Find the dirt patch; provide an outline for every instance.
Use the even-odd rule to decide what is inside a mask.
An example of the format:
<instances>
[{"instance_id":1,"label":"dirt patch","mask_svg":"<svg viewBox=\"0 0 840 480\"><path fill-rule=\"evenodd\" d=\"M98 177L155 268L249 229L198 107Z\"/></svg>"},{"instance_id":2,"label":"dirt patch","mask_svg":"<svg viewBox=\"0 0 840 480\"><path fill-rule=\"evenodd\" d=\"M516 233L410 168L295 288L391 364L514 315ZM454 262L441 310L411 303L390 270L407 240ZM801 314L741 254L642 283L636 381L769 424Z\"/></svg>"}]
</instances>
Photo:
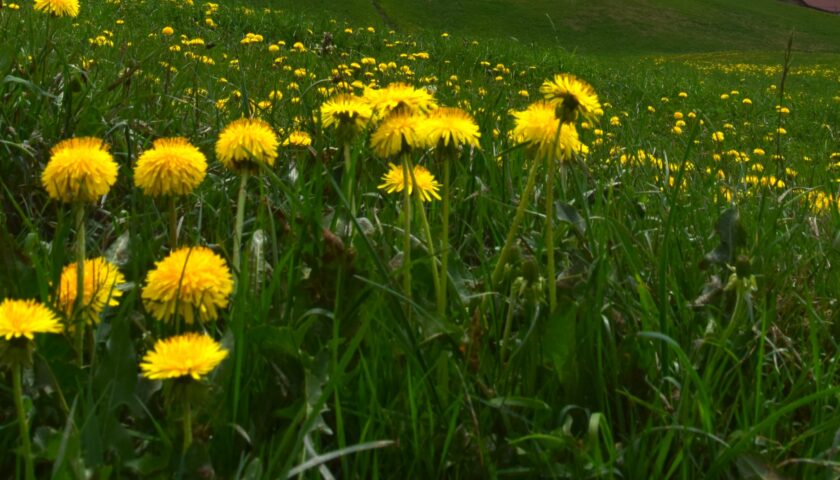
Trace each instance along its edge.
<instances>
[{"instance_id":1,"label":"dirt patch","mask_svg":"<svg viewBox=\"0 0 840 480\"><path fill-rule=\"evenodd\" d=\"M807 6L817 9L833 13L840 13L840 0L804 0L800 1Z\"/></svg>"}]
</instances>

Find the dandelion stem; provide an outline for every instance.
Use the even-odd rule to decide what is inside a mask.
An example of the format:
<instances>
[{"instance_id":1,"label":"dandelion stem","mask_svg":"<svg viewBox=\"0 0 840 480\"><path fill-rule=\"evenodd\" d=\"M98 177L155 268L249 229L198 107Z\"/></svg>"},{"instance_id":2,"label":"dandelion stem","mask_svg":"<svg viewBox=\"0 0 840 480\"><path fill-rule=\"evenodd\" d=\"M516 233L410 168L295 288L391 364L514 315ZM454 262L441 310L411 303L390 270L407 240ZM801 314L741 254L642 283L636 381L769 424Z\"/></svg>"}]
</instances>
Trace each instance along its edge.
<instances>
[{"instance_id":1,"label":"dandelion stem","mask_svg":"<svg viewBox=\"0 0 840 480\"><path fill-rule=\"evenodd\" d=\"M503 370L504 369L508 348L509 337L512 326L513 317L515 309L515 304L514 285L511 285L510 292L508 310L505 321L500 347L500 364Z\"/></svg>"},{"instance_id":2,"label":"dandelion stem","mask_svg":"<svg viewBox=\"0 0 840 480\"><path fill-rule=\"evenodd\" d=\"M440 251L441 259L442 287L439 294L438 301L438 313L441 317L446 313L448 282L448 262L449 240L450 192L450 164L453 158L445 158L443 161L443 169L444 171L443 180L442 226Z\"/></svg>"},{"instance_id":3,"label":"dandelion stem","mask_svg":"<svg viewBox=\"0 0 840 480\"><path fill-rule=\"evenodd\" d=\"M523 219L535 186L536 175L540 162L533 160L525 188L520 198L520 201L508 232L505 243L491 277L491 287L495 287L501 279L504 268L512 252L519 226Z\"/></svg>"},{"instance_id":4,"label":"dandelion stem","mask_svg":"<svg viewBox=\"0 0 840 480\"><path fill-rule=\"evenodd\" d=\"M192 416L190 403L188 399L184 399L183 426L183 449L182 451L185 456L192 442Z\"/></svg>"},{"instance_id":5,"label":"dandelion stem","mask_svg":"<svg viewBox=\"0 0 840 480\"><path fill-rule=\"evenodd\" d=\"M403 292L408 302L406 306L407 310L407 317L411 318L411 308L410 304L411 298L411 257L410 253L411 247L411 222L412 218L411 205L411 195L409 181L409 172L411 172L411 162L407 155L403 155L403 204L404 226L403 259Z\"/></svg>"},{"instance_id":6,"label":"dandelion stem","mask_svg":"<svg viewBox=\"0 0 840 480\"><path fill-rule=\"evenodd\" d=\"M351 217L348 222L349 243L352 247L353 233L353 220L356 216L357 212L356 206L356 202L354 194L355 170L352 160L351 150L349 141L343 146L344 166L345 196L349 204Z\"/></svg>"},{"instance_id":7,"label":"dandelion stem","mask_svg":"<svg viewBox=\"0 0 840 480\"><path fill-rule=\"evenodd\" d=\"M238 276L240 272L241 244L243 231L246 196L246 187L249 176L249 172L245 171L241 174L241 179L237 203L237 209L235 223L235 232L233 250L233 268Z\"/></svg>"},{"instance_id":8,"label":"dandelion stem","mask_svg":"<svg viewBox=\"0 0 840 480\"><path fill-rule=\"evenodd\" d=\"M84 290L85 281L84 278L84 264L86 256L86 240L84 206L81 202L75 204L76 250L77 277L75 307L74 309L75 317L75 341L77 353L77 362L80 368L83 362L83 355L85 324L84 307L85 309Z\"/></svg>"},{"instance_id":9,"label":"dandelion stem","mask_svg":"<svg viewBox=\"0 0 840 480\"><path fill-rule=\"evenodd\" d=\"M34 465L31 450L31 445L29 435L29 427L23 405L22 380L22 365L19 363L12 368L14 401L17 414L21 439L22 455L24 456L25 468L25 476L26 480L35 480Z\"/></svg>"},{"instance_id":10,"label":"dandelion stem","mask_svg":"<svg viewBox=\"0 0 840 480\"><path fill-rule=\"evenodd\" d=\"M441 280L436 258L433 238L431 233L431 229L428 220L422 201L419 196L415 196L417 203L416 207L418 211L424 231L431 261L433 285L435 290L438 310L439 314L443 309L443 301L441 296L442 288Z\"/></svg>"},{"instance_id":11,"label":"dandelion stem","mask_svg":"<svg viewBox=\"0 0 840 480\"><path fill-rule=\"evenodd\" d=\"M176 205L176 197L172 194L169 199L169 243L170 251L174 251L178 245L178 234L177 230L178 220Z\"/></svg>"},{"instance_id":12,"label":"dandelion stem","mask_svg":"<svg viewBox=\"0 0 840 480\"><path fill-rule=\"evenodd\" d=\"M546 232L545 245L547 256L547 267L549 302L549 313L554 312L556 307L556 281L554 251L554 211L553 207L554 197L554 172L555 164L554 155L546 155Z\"/></svg>"}]
</instances>

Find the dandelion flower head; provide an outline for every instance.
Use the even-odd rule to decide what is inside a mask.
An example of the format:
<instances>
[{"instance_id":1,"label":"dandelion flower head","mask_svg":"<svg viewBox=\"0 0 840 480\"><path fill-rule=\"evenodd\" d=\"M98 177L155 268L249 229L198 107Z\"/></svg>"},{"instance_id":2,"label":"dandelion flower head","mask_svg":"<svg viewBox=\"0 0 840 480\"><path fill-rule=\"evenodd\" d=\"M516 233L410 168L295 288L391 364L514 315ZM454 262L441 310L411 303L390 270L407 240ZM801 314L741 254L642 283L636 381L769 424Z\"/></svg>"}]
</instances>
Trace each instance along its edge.
<instances>
[{"instance_id":1,"label":"dandelion flower head","mask_svg":"<svg viewBox=\"0 0 840 480\"><path fill-rule=\"evenodd\" d=\"M233 281L231 273L225 261L206 247L185 247L175 251L155 265L155 269L148 273L145 286L141 295L147 310L158 320L169 321L176 315L181 315L187 324L192 324L197 316L200 322L212 321L218 318L219 310L227 307L229 297L233 289Z\"/></svg>"},{"instance_id":2,"label":"dandelion flower head","mask_svg":"<svg viewBox=\"0 0 840 480\"><path fill-rule=\"evenodd\" d=\"M328 128L344 129L351 133L355 133L364 129L370 120L373 112L370 106L362 98L347 94L339 95L323 104L321 107L321 117L323 127Z\"/></svg>"},{"instance_id":3,"label":"dandelion flower head","mask_svg":"<svg viewBox=\"0 0 840 480\"><path fill-rule=\"evenodd\" d=\"M454 148L464 145L479 147L480 132L478 126L472 116L459 108L442 107L434 110L418 124L418 136L430 147Z\"/></svg>"},{"instance_id":4,"label":"dandelion flower head","mask_svg":"<svg viewBox=\"0 0 840 480\"><path fill-rule=\"evenodd\" d=\"M117 286L125 283L125 278L116 265L112 264L103 257L85 260L83 276L84 288L82 300L84 307L83 313L87 323L94 324L99 323L100 316L106 306L116 306L123 293ZM56 308L68 318L72 318L77 303L77 262L66 265L61 273L56 300Z\"/></svg>"},{"instance_id":5,"label":"dandelion flower head","mask_svg":"<svg viewBox=\"0 0 840 480\"><path fill-rule=\"evenodd\" d=\"M423 117L406 112L399 112L388 116L378 127L371 137L371 146L375 154L380 157L385 158L390 157L422 145L422 143L417 131L419 125L422 121Z\"/></svg>"},{"instance_id":6,"label":"dandelion flower head","mask_svg":"<svg viewBox=\"0 0 840 480\"><path fill-rule=\"evenodd\" d=\"M93 137L79 137L61 141L51 149L51 157L41 176L42 184L51 198L69 203L76 202L93 202L107 193L116 181L118 166L109 152L108 147L101 139Z\"/></svg>"},{"instance_id":7,"label":"dandelion flower head","mask_svg":"<svg viewBox=\"0 0 840 480\"><path fill-rule=\"evenodd\" d=\"M422 201L430 202L432 198L439 200L442 199L438 193L440 184L431 173L425 167L418 165L414 166L413 171L413 176L405 177L406 172L404 166L399 166L389 163L389 170L382 178L383 183L377 187L386 191L386 193L402 192L407 184L409 196L413 193L416 185L416 190Z\"/></svg>"},{"instance_id":8,"label":"dandelion flower head","mask_svg":"<svg viewBox=\"0 0 840 480\"><path fill-rule=\"evenodd\" d=\"M282 146L286 147L301 148L305 148L311 146L312 142L311 136L307 133L299 130L295 130L290 133L283 141Z\"/></svg>"},{"instance_id":9,"label":"dandelion flower head","mask_svg":"<svg viewBox=\"0 0 840 480\"><path fill-rule=\"evenodd\" d=\"M573 124L561 124L556 115L556 111L553 105L545 101L541 101L531 104L526 110L519 112L514 112L516 126L511 133L514 140L521 143L527 142L535 152L537 156L543 158L549 155L553 155L560 160L570 160L574 154L585 155L588 151L588 147L580 142L577 131Z\"/></svg>"},{"instance_id":10,"label":"dandelion flower head","mask_svg":"<svg viewBox=\"0 0 840 480\"><path fill-rule=\"evenodd\" d=\"M186 195L199 185L205 177L207 168L207 160L201 151L184 138L162 138L155 141L152 148L144 152L138 159L134 174L135 185L151 196L176 195Z\"/></svg>"},{"instance_id":11,"label":"dandelion flower head","mask_svg":"<svg viewBox=\"0 0 840 480\"><path fill-rule=\"evenodd\" d=\"M187 376L197 380L206 375L218 366L228 356L228 351L222 348L220 344L205 334L192 332L160 340L155 343L152 350L145 355L140 365L144 377L153 380L173 379Z\"/></svg>"},{"instance_id":12,"label":"dandelion flower head","mask_svg":"<svg viewBox=\"0 0 840 480\"><path fill-rule=\"evenodd\" d=\"M436 102L431 94L425 89L421 88L419 89L407 84L399 82L395 82L390 84L383 88L379 89L365 89L364 98L375 112L382 116L386 115L392 112L425 113L437 108Z\"/></svg>"},{"instance_id":13,"label":"dandelion flower head","mask_svg":"<svg viewBox=\"0 0 840 480\"><path fill-rule=\"evenodd\" d=\"M597 95L592 86L570 74L556 74L552 80L547 80L541 85L540 90L546 100L563 112L562 119L564 123L573 122L579 114L586 118L591 118L601 113L601 106Z\"/></svg>"},{"instance_id":14,"label":"dandelion flower head","mask_svg":"<svg viewBox=\"0 0 840 480\"><path fill-rule=\"evenodd\" d=\"M80 8L79 0L35 0L35 4L34 8L39 11L59 17L65 16L70 17L75 17L79 14Z\"/></svg>"},{"instance_id":15,"label":"dandelion flower head","mask_svg":"<svg viewBox=\"0 0 840 480\"><path fill-rule=\"evenodd\" d=\"M260 162L269 166L273 165L277 156L278 140L272 128L264 120L243 118L232 122L225 127L220 134L215 147L217 159L228 169L235 170L242 168L250 169L256 167Z\"/></svg>"},{"instance_id":16,"label":"dandelion flower head","mask_svg":"<svg viewBox=\"0 0 840 480\"><path fill-rule=\"evenodd\" d=\"M62 327L57 317L49 308L34 300L19 300L5 299L0 305L0 336L8 340L22 337L32 340L35 333L61 333Z\"/></svg>"}]
</instances>

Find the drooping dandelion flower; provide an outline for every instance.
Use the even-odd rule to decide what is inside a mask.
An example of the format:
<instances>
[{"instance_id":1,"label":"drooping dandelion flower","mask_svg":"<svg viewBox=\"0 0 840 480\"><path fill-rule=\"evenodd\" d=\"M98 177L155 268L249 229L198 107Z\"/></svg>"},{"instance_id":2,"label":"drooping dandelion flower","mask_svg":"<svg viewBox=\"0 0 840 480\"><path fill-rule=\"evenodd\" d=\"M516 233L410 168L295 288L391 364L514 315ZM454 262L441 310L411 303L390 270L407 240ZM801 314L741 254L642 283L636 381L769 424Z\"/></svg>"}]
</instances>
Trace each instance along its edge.
<instances>
[{"instance_id":1,"label":"drooping dandelion flower","mask_svg":"<svg viewBox=\"0 0 840 480\"><path fill-rule=\"evenodd\" d=\"M415 188L421 200L428 202L433 198L440 200L441 198L438 193L440 185L432 174L425 167L418 165L414 166L413 171L413 179L410 174L407 179L405 178L406 170L402 167L389 162L389 170L382 177L383 183L377 187L386 191L386 193L402 192L407 184L409 195L413 193Z\"/></svg>"},{"instance_id":2,"label":"drooping dandelion flower","mask_svg":"<svg viewBox=\"0 0 840 480\"><path fill-rule=\"evenodd\" d=\"M0 305L0 336L7 340L18 338L25 338L32 341L35 333L62 333L62 326L55 313L41 303L34 300L20 300L4 299Z\"/></svg>"},{"instance_id":3,"label":"drooping dandelion flower","mask_svg":"<svg viewBox=\"0 0 840 480\"><path fill-rule=\"evenodd\" d=\"M102 257L84 261L84 288L82 301L84 318L88 324L99 324L100 315L107 306L116 306L123 293L117 286L125 283L125 278L116 265L112 264ZM78 303L77 278L77 264L75 262L64 267L60 277L58 290L56 296L56 306L68 319L72 318Z\"/></svg>"},{"instance_id":4,"label":"drooping dandelion flower","mask_svg":"<svg viewBox=\"0 0 840 480\"><path fill-rule=\"evenodd\" d=\"M425 113L436 108L437 105L432 95L425 89L419 89L407 84L399 82L395 82L390 84L383 88L379 89L365 89L364 98L375 112L380 116L384 116L392 112Z\"/></svg>"},{"instance_id":5,"label":"drooping dandelion flower","mask_svg":"<svg viewBox=\"0 0 840 480\"><path fill-rule=\"evenodd\" d=\"M551 155L561 160L570 160L576 154L588 154L588 147L580 142L576 127L572 124L562 124L556 116L555 108L549 103L545 101L540 101L532 104L524 111L512 113L516 121L515 127L512 132L512 136L515 141L522 143L528 142L535 151L537 156L542 158Z\"/></svg>"},{"instance_id":6,"label":"drooping dandelion flower","mask_svg":"<svg viewBox=\"0 0 840 480\"><path fill-rule=\"evenodd\" d=\"M66 16L69 17L75 17L79 14L80 8L79 0L35 0L34 9L58 17Z\"/></svg>"},{"instance_id":7,"label":"drooping dandelion flower","mask_svg":"<svg viewBox=\"0 0 840 480\"><path fill-rule=\"evenodd\" d=\"M419 122L416 133L426 146L431 147L455 148L464 145L479 147L480 131L473 117L463 110L456 108L443 107L434 110Z\"/></svg>"},{"instance_id":8,"label":"drooping dandelion flower","mask_svg":"<svg viewBox=\"0 0 840 480\"><path fill-rule=\"evenodd\" d=\"M547 80L541 85L540 90L546 100L563 113L561 116L564 123L573 122L579 114L586 118L591 118L597 115L602 109L595 90L586 82L581 80L570 74L556 74L552 80Z\"/></svg>"},{"instance_id":9,"label":"drooping dandelion flower","mask_svg":"<svg viewBox=\"0 0 840 480\"><path fill-rule=\"evenodd\" d=\"M299 130L294 130L283 140L282 147L305 148L311 146L312 142L311 136L307 133Z\"/></svg>"},{"instance_id":10,"label":"drooping dandelion flower","mask_svg":"<svg viewBox=\"0 0 840 480\"><path fill-rule=\"evenodd\" d=\"M371 107L362 98L347 94L339 95L328 101L321 106L321 120L324 128L334 128L340 132L345 132L349 137L365 128L369 122L373 113Z\"/></svg>"},{"instance_id":11,"label":"drooping dandelion flower","mask_svg":"<svg viewBox=\"0 0 840 480\"><path fill-rule=\"evenodd\" d=\"M228 306L228 299L233 289L233 281L231 273L225 261L206 247L185 247L172 252L165 258L155 264L155 269L148 273L145 286L141 294L146 308L158 320L168 321L177 315L182 316L187 324L192 324L196 317L202 322L215 320L218 316L219 310Z\"/></svg>"},{"instance_id":12,"label":"drooping dandelion flower","mask_svg":"<svg viewBox=\"0 0 840 480\"><path fill-rule=\"evenodd\" d=\"M69 203L78 202L93 202L107 193L116 181L118 166L109 152L108 147L101 139L92 137L79 137L61 141L51 149L51 157L41 176L42 184L51 198Z\"/></svg>"},{"instance_id":13,"label":"drooping dandelion flower","mask_svg":"<svg viewBox=\"0 0 840 480\"><path fill-rule=\"evenodd\" d=\"M206 176L207 162L205 157L201 151L190 143L186 138L177 137L175 138L162 138L154 141L152 148L144 152L138 159L134 174L134 183L148 195L153 196L176 195L186 195L199 185Z\"/></svg>"},{"instance_id":14,"label":"drooping dandelion flower","mask_svg":"<svg viewBox=\"0 0 840 480\"><path fill-rule=\"evenodd\" d=\"M277 157L278 139L272 128L264 120L243 118L232 122L225 127L220 134L215 146L216 156L225 167L231 170L254 169L260 162L272 167Z\"/></svg>"},{"instance_id":15,"label":"drooping dandelion flower","mask_svg":"<svg viewBox=\"0 0 840 480\"><path fill-rule=\"evenodd\" d=\"M220 344L205 334L192 332L156 341L152 350L145 355L140 365L144 377L153 380L173 379L187 376L197 380L206 375L218 366L228 356L228 351L222 348Z\"/></svg>"},{"instance_id":16,"label":"drooping dandelion flower","mask_svg":"<svg viewBox=\"0 0 840 480\"><path fill-rule=\"evenodd\" d=\"M406 112L396 112L385 119L379 126L371 137L371 147L376 155L383 158L391 157L401 153L405 153L411 148L423 145L417 131L420 123L423 117Z\"/></svg>"}]
</instances>

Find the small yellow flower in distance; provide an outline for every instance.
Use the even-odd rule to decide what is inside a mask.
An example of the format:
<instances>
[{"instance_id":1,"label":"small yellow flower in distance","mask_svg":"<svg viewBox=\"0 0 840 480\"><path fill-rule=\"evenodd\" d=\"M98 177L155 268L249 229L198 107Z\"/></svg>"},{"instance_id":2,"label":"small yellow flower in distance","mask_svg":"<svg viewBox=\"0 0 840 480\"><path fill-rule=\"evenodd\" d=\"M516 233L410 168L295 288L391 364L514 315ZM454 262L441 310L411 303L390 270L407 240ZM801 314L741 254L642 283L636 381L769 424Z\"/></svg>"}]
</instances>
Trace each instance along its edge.
<instances>
[{"instance_id":1,"label":"small yellow flower in distance","mask_svg":"<svg viewBox=\"0 0 840 480\"><path fill-rule=\"evenodd\" d=\"M136 165L134 175L134 183L148 195L152 196L175 195L185 195L189 193L202 182L206 174L207 164L205 156L185 138L164 138L154 141L153 148L145 151L139 158Z\"/></svg>"},{"instance_id":2,"label":"small yellow flower in distance","mask_svg":"<svg viewBox=\"0 0 840 480\"><path fill-rule=\"evenodd\" d=\"M227 125L220 134L215 146L216 156L225 167L231 170L237 170L241 168L254 168L261 162L272 167L277 156L278 140L272 128L264 120L243 118L234 121Z\"/></svg>"},{"instance_id":3,"label":"small yellow flower in distance","mask_svg":"<svg viewBox=\"0 0 840 480\"><path fill-rule=\"evenodd\" d=\"M153 380L160 380L187 377L197 380L211 372L227 357L228 351L222 348L220 344L207 335L199 333L192 332L160 340L155 343L153 350L145 355L140 365L144 377Z\"/></svg>"},{"instance_id":4,"label":"small yellow flower in distance","mask_svg":"<svg viewBox=\"0 0 840 480\"><path fill-rule=\"evenodd\" d=\"M676 120L680 120L683 119L683 114L680 112L678 111L673 114L673 118Z\"/></svg>"},{"instance_id":5,"label":"small yellow flower in distance","mask_svg":"<svg viewBox=\"0 0 840 480\"><path fill-rule=\"evenodd\" d=\"M307 133L302 131L296 130L290 133L288 137L283 141L282 146L287 147L300 148L304 148L309 147L312 143L311 136Z\"/></svg>"},{"instance_id":6,"label":"small yellow flower in distance","mask_svg":"<svg viewBox=\"0 0 840 480\"><path fill-rule=\"evenodd\" d=\"M530 147L538 157L543 158L548 155L552 155L561 160L571 160L575 154L588 154L588 147L580 142L577 131L573 124L567 123L562 124L556 116L556 108L551 104L545 101L540 101L532 104L524 111L513 113L516 125L511 133L513 140L520 143L529 143Z\"/></svg>"},{"instance_id":7,"label":"small yellow flower in distance","mask_svg":"<svg viewBox=\"0 0 840 480\"><path fill-rule=\"evenodd\" d=\"M62 327L56 315L44 305L34 300L20 300L4 299L0 305L0 336L8 340L22 337L30 340L34 339L34 333L62 333Z\"/></svg>"},{"instance_id":8,"label":"small yellow flower in distance","mask_svg":"<svg viewBox=\"0 0 840 480\"><path fill-rule=\"evenodd\" d=\"M207 247L184 247L170 253L167 257L155 264L155 269L149 272L141 295L147 310L158 320L169 321L176 315L181 315L187 324L192 324L196 317L202 322L215 320L218 316L219 310L227 307L229 297L233 288L233 281L231 273L225 261Z\"/></svg>"},{"instance_id":9,"label":"small yellow flower in distance","mask_svg":"<svg viewBox=\"0 0 840 480\"><path fill-rule=\"evenodd\" d=\"M678 126L674 126L672 129L672 133L673 133L676 135L681 135L683 132L682 128Z\"/></svg>"},{"instance_id":10,"label":"small yellow flower in distance","mask_svg":"<svg viewBox=\"0 0 840 480\"><path fill-rule=\"evenodd\" d=\"M58 17L66 16L69 17L76 17L79 13L80 5L78 0L35 0L35 4L34 9Z\"/></svg>"},{"instance_id":11,"label":"small yellow flower in distance","mask_svg":"<svg viewBox=\"0 0 840 480\"><path fill-rule=\"evenodd\" d=\"M108 306L115 306L119 304L118 300L124 293L117 287L125 283L125 278L116 265L112 264L102 257L85 260L83 280L84 281L83 304L85 321L89 324L99 324L101 312ZM61 273L58 290L56 296L56 308L64 314L66 318L71 319L75 310L78 296L77 285L77 262L66 265Z\"/></svg>"},{"instance_id":12,"label":"small yellow flower in distance","mask_svg":"<svg viewBox=\"0 0 840 480\"><path fill-rule=\"evenodd\" d=\"M717 143L719 143L723 142L725 138L724 133L720 131L717 131L712 134L712 140Z\"/></svg>"},{"instance_id":13,"label":"small yellow flower in distance","mask_svg":"<svg viewBox=\"0 0 840 480\"><path fill-rule=\"evenodd\" d=\"M560 111L561 120L565 123L574 121L578 115L591 119L597 115L596 111L600 110L601 106L597 95L593 87L586 82L581 80L570 74L556 74L553 79L544 81L540 88L543 97Z\"/></svg>"},{"instance_id":14,"label":"small yellow flower in distance","mask_svg":"<svg viewBox=\"0 0 840 480\"><path fill-rule=\"evenodd\" d=\"M308 51L302 42L295 42L292 47L293 50L299 52L303 52Z\"/></svg>"},{"instance_id":15,"label":"small yellow flower in distance","mask_svg":"<svg viewBox=\"0 0 840 480\"><path fill-rule=\"evenodd\" d=\"M418 165L414 166L413 171L413 176L404 177L405 169L402 165L399 166L389 163L389 171L382 178L383 183L377 187L389 193L398 193L403 191L407 182L409 195L413 194L416 184L416 190L422 201L430 202L432 198L439 200L441 199L438 193L440 185L435 178L425 167Z\"/></svg>"},{"instance_id":16,"label":"small yellow flower in distance","mask_svg":"<svg viewBox=\"0 0 840 480\"><path fill-rule=\"evenodd\" d=\"M656 111L656 109L652 106L649 105L647 108L647 111L650 113L655 113Z\"/></svg>"},{"instance_id":17,"label":"small yellow flower in distance","mask_svg":"<svg viewBox=\"0 0 840 480\"><path fill-rule=\"evenodd\" d=\"M754 154L758 156L763 156L767 153L761 148L755 148L753 151Z\"/></svg>"},{"instance_id":18,"label":"small yellow flower in distance","mask_svg":"<svg viewBox=\"0 0 840 480\"><path fill-rule=\"evenodd\" d=\"M681 98L687 98L688 96L688 94L686 92L682 91L678 93L678 97Z\"/></svg>"},{"instance_id":19,"label":"small yellow flower in distance","mask_svg":"<svg viewBox=\"0 0 840 480\"><path fill-rule=\"evenodd\" d=\"M742 101L742 103L743 105L748 106L752 105L752 100L748 98L744 98Z\"/></svg>"},{"instance_id":20,"label":"small yellow flower in distance","mask_svg":"<svg viewBox=\"0 0 840 480\"><path fill-rule=\"evenodd\" d=\"M367 126L373 114L371 107L361 98L354 95L341 94L321 105L321 119L323 127L328 128L333 128L351 135L359 132Z\"/></svg>"},{"instance_id":21,"label":"small yellow flower in distance","mask_svg":"<svg viewBox=\"0 0 840 480\"><path fill-rule=\"evenodd\" d=\"M780 135L785 135L787 134L787 130L786 129L782 127L778 127L776 130L776 134L777 133Z\"/></svg>"},{"instance_id":22,"label":"small yellow flower in distance","mask_svg":"<svg viewBox=\"0 0 840 480\"><path fill-rule=\"evenodd\" d=\"M42 184L51 198L69 203L76 202L93 202L107 193L116 181L118 166L108 151L108 147L101 139L92 137L82 137L63 140L51 149L51 157L41 176Z\"/></svg>"},{"instance_id":23,"label":"small yellow flower in distance","mask_svg":"<svg viewBox=\"0 0 840 480\"><path fill-rule=\"evenodd\" d=\"M170 26L165 26L161 31L161 33L165 36L172 36L174 33L174 29Z\"/></svg>"},{"instance_id":24,"label":"small yellow flower in distance","mask_svg":"<svg viewBox=\"0 0 840 480\"><path fill-rule=\"evenodd\" d=\"M425 113L436 108L437 105L433 97L426 88L414 88L413 86L403 83L397 82L392 83L381 89L366 89L363 95L363 97L374 111L382 116L386 115L393 111L405 111L409 113Z\"/></svg>"},{"instance_id":25,"label":"small yellow flower in distance","mask_svg":"<svg viewBox=\"0 0 840 480\"><path fill-rule=\"evenodd\" d=\"M278 52L280 49L280 47L279 46L275 44L271 44L268 48L268 51L274 53Z\"/></svg>"},{"instance_id":26,"label":"small yellow flower in distance","mask_svg":"<svg viewBox=\"0 0 840 480\"><path fill-rule=\"evenodd\" d=\"M728 94L721 94L720 97L721 100L728 100L730 97L730 95Z\"/></svg>"},{"instance_id":27,"label":"small yellow flower in distance","mask_svg":"<svg viewBox=\"0 0 840 480\"><path fill-rule=\"evenodd\" d=\"M614 116L610 118L610 125L613 126L619 126L621 125L621 121L619 117L618 116Z\"/></svg>"},{"instance_id":28,"label":"small yellow flower in distance","mask_svg":"<svg viewBox=\"0 0 840 480\"><path fill-rule=\"evenodd\" d=\"M423 144L417 132L422 117L404 111L393 113L386 118L372 135L370 141L374 154L382 158L390 157L407 151L411 148L417 147Z\"/></svg>"},{"instance_id":29,"label":"small yellow flower in distance","mask_svg":"<svg viewBox=\"0 0 840 480\"><path fill-rule=\"evenodd\" d=\"M456 148L463 145L468 145L478 148L480 135L479 128L472 116L463 110L457 108L443 107L432 111L429 115L421 120L417 128L418 138L427 146L433 148Z\"/></svg>"}]
</instances>

